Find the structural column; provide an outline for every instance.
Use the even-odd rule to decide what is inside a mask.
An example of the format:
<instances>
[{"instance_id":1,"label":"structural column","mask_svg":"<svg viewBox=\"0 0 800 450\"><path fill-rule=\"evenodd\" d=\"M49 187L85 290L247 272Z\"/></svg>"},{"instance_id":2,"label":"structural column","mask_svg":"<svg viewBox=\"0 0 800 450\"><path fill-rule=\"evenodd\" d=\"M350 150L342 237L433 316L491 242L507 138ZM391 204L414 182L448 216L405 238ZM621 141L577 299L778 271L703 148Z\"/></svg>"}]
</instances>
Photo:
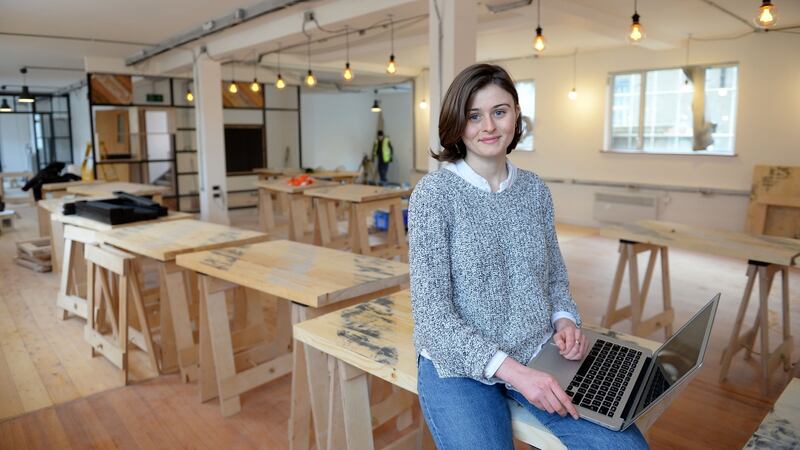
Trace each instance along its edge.
<instances>
[{"instance_id":1,"label":"structural column","mask_svg":"<svg viewBox=\"0 0 800 450\"><path fill-rule=\"evenodd\" d=\"M194 67L195 104L197 143L197 155L199 176L200 208L202 220L220 224L228 225L226 175L226 167L221 82L221 70L220 63L212 60L203 54L196 59Z\"/></svg>"},{"instance_id":2,"label":"structural column","mask_svg":"<svg viewBox=\"0 0 800 450\"><path fill-rule=\"evenodd\" d=\"M477 8L476 3L471 1L447 0L429 0L429 29L430 71L429 76L430 100L429 143L431 149L437 152L440 147L438 135L438 124L441 105L441 99L455 76L462 70L476 61ZM435 170L439 163L431 158L429 162L429 170Z\"/></svg>"}]
</instances>

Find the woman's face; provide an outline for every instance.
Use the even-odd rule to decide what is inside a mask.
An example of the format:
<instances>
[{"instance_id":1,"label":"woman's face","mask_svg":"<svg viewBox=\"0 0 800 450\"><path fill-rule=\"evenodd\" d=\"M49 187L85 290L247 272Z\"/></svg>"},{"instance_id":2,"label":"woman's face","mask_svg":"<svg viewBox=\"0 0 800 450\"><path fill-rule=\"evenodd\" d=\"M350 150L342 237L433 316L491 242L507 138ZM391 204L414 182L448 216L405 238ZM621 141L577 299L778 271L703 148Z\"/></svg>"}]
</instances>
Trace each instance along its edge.
<instances>
[{"instance_id":1,"label":"woman's face","mask_svg":"<svg viewBox=\"0 0 800 450\"><path fill-rule=\"evenodd\" d=\"M519 113L518 107L514 102L512 95L496 84L489 84L475 92L470 101L467 112L467 121L462 137L469 155L485 158L505 157L507 148L513 139L515 130L515 126Z\"/></svg>"}]
</instances>

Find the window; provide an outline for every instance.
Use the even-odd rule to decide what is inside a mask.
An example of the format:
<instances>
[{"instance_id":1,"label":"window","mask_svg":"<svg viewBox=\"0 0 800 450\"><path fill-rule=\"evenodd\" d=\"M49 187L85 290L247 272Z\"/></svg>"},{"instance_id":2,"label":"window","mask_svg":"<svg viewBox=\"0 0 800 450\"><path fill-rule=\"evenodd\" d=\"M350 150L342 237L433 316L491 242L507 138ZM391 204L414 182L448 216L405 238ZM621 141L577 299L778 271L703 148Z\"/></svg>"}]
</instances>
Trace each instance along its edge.
<instances>
[{"instance_id":1,"label":"window","mask_svg":"<svg viewBox=\"0 0 800 450\"><path fill-rule=\"evenodd\" d=\"M518 93L522 119L522 134L516 148L518 150L533 151L534 147L535 102L535 84L531 79L526 81L516 81L515 86Z\"/></svg>"},{"instance_id":2,"label":"window","mask_svg":"<svg viewBox=\"0 0 800 450\"><path fill-rule=\"evenodd\" d=\"M690 66L679 68L613 74L610 78L610 112L608 148L612 150L660 153L673 153L734 154L738 67L734 65L716 66Z\"/></svg>"}]
</instances>

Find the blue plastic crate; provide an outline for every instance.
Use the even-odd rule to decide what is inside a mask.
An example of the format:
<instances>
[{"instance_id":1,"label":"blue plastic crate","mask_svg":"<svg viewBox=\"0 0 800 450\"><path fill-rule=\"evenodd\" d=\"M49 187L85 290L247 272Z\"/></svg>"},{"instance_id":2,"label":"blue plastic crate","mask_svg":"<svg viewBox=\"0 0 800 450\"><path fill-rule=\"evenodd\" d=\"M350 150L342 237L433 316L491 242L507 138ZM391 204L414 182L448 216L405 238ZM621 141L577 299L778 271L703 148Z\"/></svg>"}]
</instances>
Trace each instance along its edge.
<instances>
[{"instance_id":1,"label":"blue plastic crate","mask_svg":"<svg viewBox=\"0 0 800 450\"><path fill-rule=\"evenodd\" d=\"M388 231L389 225L389 212L381 210L375 210L374 213L374 219L375 229L379 231ZM403 219L406 229L408 225L408 209L404 207L403 212Z\"/></svg>"}]
</instances>

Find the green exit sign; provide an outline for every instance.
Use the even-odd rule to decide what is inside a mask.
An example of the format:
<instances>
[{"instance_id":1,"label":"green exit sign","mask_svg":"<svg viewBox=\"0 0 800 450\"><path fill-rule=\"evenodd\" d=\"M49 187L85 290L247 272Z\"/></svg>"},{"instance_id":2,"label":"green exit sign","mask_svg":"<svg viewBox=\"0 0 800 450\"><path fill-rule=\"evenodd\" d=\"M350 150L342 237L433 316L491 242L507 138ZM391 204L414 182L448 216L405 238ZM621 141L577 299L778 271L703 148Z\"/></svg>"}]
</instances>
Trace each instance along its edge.
<instances>
[{"instance_id":1,"label":"green exit sign","mask_svg":"<svg viewBox=\"0 0 800 450\"><path fill-rule=\"evenodd\" d=\"M163 103L164 98L162 94L147 94L146 97L146 101L149 102L158 102Z\"/></svg>"}]
</instances>

